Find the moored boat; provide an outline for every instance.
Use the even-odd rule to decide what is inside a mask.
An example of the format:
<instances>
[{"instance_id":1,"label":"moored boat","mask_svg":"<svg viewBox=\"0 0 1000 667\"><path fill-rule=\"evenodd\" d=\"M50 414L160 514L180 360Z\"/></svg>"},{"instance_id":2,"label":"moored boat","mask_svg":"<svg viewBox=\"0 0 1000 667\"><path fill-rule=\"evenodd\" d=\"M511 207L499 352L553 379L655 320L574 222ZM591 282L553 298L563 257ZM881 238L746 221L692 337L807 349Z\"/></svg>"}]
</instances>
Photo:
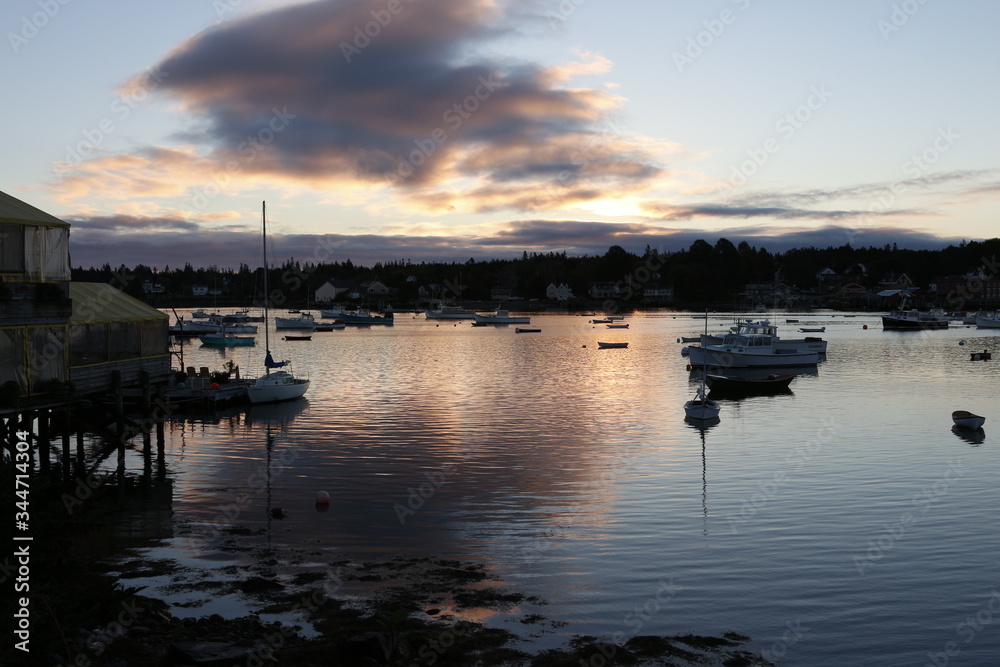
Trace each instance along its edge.
<instances>
[{"instance_id":1,"label":"moored boat","mask_svg":"<svg viewBox=\"0 0 1000 667\"><path fill-rule=\"evenodd\" d=\"M816 352L821 355L825 355L827 351L827 342L821 338L812 336L807 336L803 338L778 338L777 327L768 320L755 321L751 320L738 321L739 322L730 328L731 333L741 334L754 336L765 335L780 341L785 348L806 352ZM725 339L726 335L716 335L702 334L700 340L702 347L722 344Z\"/></svg>"},{"instance_id":2,"label":"moored boat","mask_svg":"<svg viewBox=\"0 0 1000 667\"><path fill-rule=\"evenodd\" d=\"M205 345L219 347L255 346L255 338L244 336L238 336L234 333L226 331L222 331L217 333L207 333L199 336L199 340Z\"/></svg>"},{"instance_id":3,"label":"moored boat","mask_svg":"<svg viewBox=\"0 0 1000 667\"><path fill-rule=\"evenodd\" d=\"M903 293L899 307L888 314L882 316L883 329L894 331L914 331L947 329L949 325L949 320L942 318L935 314L919 312L916 308L908 308L907 294ZM878 293L882 296L893 296L889 293Z\"/></svg>"},{"instance_id":4,"label":"moored boat","mask_svg":"<svg viewBox=\"0 0 1000 667\"><path fill-rule=\"evenodd\" d=\"M598 341L598 345L599 349L619 349L628 347L628 342L604 342Z\"/></svg>"},{"instance_id":5,"label":"moored boat","mask_svg":"<svg viewBox=\"0 0 1000 667\"><path fill-rule=\"evenodd\" d=\"M530 333L541 332L541 328L527 328L519 327L515 329L515 333Z\"/></svg>"},{"instance_id":6,"label":"moored boat","mask_svg":"<svg viewBox=\"0 0 1000 667\"><path fill-rule=\"evenodd\" d=\"M996 312L990 313L977 313L975 316L975 323L978 328L1000 328L1000 311Z\"/></svg>"},{"instance_id":7,"label":"moored boat","mask_svg":"<svg viewBox=\"0 0 1000 667\"><path fill-rule=\"evenodd\" d=\"M980 416L964 410L961 410L952 412L952 418L955 425L961 428L973 430L982 427L986 420L985 417Z\"/></svg>"},{"instance_id":8,"label":"moored boat","mask_svg":"<svg viewBox=\"0 0 1000 667\"><path fill-rule=\"evenodd\" d=\"M288 371L275 369L290 367L290 360L275 361L270 349L269 337L268 306L265 299L263 316L266 354L264 361L264 375L246 382L247 395L252 404L271 403L293 400L302 397L310 387L310 379L299 377ZM266 207L262 202L262 219L264 294L269 294L268 285L267 238L266 225Z\"/></svg>"},{"instance_id":9,"label":"moored boat","mask_svg":"<svg viewBox=\"0 0 1000 667\"><path fill-rule=\"evenodd\" d=\"M474 317L476 323L497 324L530 324L530 316L514 316L510 314L508 310L498 309L490 313L476 313Z\"/></svg>"},{"instance_id":10,"label":"moored boat","mask_svg":"<svg viewBox=\"0 0 1000 667\"><path fill-rule=\"evenodd\" d=\"M789 385L794 378L795 374L770 374L764 377L743 377L732 375L706 374L706 381L713 395L717 394L728 395L756 395L782 393L790 393Z\"/></svg>"},{"instance_id":11,"label":"moored boat","mask_svg":"<svg viewBox=\"0 0 1000 667\"><path fill-rule=\"evenodd\" d=\"M393 314L390 310L383 315L372 314L369 310L360 309L352 312L343 312L337 319L341 322L348 325L391 325L394 323Z\"/></svg>"},{"instance_id":12,"label":"moored boat","mask_svg":"<svg viewBox=\"0 0 1000 667\"><path fill-rule=\"evenodd\" d=\"M759 323L748 322L738 327L736 331L728 334L718 343L704 344L700 346L691 345L684 348L682 354L686 351L692 366L702 365L723 368L772 367L813 365L819 362L820 352L799 347L807 341L788 341L780 339L776 333L776 327L764 321ZM822 344L825 352L825 341L817 340L816 345ZM710 340L706 334L702 341Z\"/></svg>"},{"instance_id":13,"label":"moored boat","mask_svg":"<svg viewBox=\"0 0 1000 667\"><path fill-rule=\"evenodd\" d=\"M432 320L475 320L476 312L464 309L458 306L446 305L441 305L434 309L429 309L424 311L425 319Z\"/></svg>"},{"instance_id":14,"label":"moored boat","mask_svg":"<svg viewBox=\"0 0 1000 667\"><path fill-rule=\"evenodd\" d=\"M299 313L294 317L275 317L275 329L312 329L316 326L315 318L309 313Z\"/></svg>"}]
</instances>

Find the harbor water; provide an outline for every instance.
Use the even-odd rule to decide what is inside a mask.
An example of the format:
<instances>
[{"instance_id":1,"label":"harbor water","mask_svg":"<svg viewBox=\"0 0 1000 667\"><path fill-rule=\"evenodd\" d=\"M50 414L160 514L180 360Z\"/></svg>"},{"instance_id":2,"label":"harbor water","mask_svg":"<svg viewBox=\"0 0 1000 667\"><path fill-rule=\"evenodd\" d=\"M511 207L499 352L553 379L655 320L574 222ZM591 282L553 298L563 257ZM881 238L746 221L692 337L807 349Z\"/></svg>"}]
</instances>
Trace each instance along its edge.
<instances>
[{"instance_id":1,"label":"harbor water","mask_svg":"<svg viewBox=\"0 0 1000 667\"><path fill-rule=\"evenodd\" d=\"M397 314L394 326L313 333L311 341L283 341L283 332L272 332L271 350L312 380L306 398L292 403L235 409L207 418L174 411L166 427L165 468L173 489L166 533L139 553L211 572L229 559L208 538L222 524L258 531L274 549L308 550L309 557L281 564L288 574L343 558L440 557L484 563L510 588L545 600L544 615L567 625L534 641L536 649L561 645L576 633L620 641L636 635L741 632L753 637L752 648L786 665L988 665L1000 656L1000 538L994 522L1000 502L1000 413L996 397L1000 369L994 361L970 361L970 352L1000 348L998 333L961 326L934 332L885 332L877 315L796 314L797 324L782 324L785 314L770 314L783 338L817 335L830 342L825 360L793 381L788 394L723 400L719 422L700 426L685 422L683 406L698 387L677 339L703 332L706 320L679 312L628 315L629 329L610 329L577 315L534 315L533 333ZM264 344L220 351L201 347L196 339L184 343L185 366L220 368L231 359L249 376L263 366ZM239 599L187 600L177 614L244 615ZM952 430L951 412L962 408L988 418L981 432ZM734 320L729 313L707 318L709 332L725 332ZM165 582L150 579L147 593L176 601ZM330 508L319 512L314 500L320 491L330 494ZM598 349L598 341L628 341L626 349ZM798 334L797 327L826 327L823 334Z\"/></svg>"}]
</instances>

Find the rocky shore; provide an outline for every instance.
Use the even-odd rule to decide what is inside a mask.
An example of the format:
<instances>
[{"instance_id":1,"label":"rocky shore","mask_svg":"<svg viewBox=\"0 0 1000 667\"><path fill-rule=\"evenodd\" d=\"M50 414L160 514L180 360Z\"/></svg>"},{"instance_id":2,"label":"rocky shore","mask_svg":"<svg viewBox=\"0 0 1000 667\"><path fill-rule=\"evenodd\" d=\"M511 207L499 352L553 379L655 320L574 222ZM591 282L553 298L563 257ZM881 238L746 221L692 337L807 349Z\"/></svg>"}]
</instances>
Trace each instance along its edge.
<instances>
[{"instance_id":1,"label":"rocky shore","mask_svg":"<svg viewBox=\"0 0 1000 667\"><path fill-rule=\"evenodd\" d=\"M53 492L46 508L37 496L30 595L31 627L30 652L19 651L11 640L0 650L0 664L57 667L259 667L267 665L296 666L490 666L721 665L732 667L772 664L747 648L750 638L732 631L713 637L685 634L670 636L639 635L594 637L568 634L573 630L541 613L547 603L508 588L483 564L444 559L399 557L374 560L347 558L318 563L319 551L276 552L259 533L234 525L217 547L240 555L240 564L204 571L134 552L96 559L89 557L88 537L100 522L90 515L68 517ZM240 618L224 618L218 614L197 615L200 605L223 596L240 596L251 612ZM153 580L163 583L173 606L137 585ZM5 604L4 619L12 620L13 601Z\"/></svg>"}]
</instances>

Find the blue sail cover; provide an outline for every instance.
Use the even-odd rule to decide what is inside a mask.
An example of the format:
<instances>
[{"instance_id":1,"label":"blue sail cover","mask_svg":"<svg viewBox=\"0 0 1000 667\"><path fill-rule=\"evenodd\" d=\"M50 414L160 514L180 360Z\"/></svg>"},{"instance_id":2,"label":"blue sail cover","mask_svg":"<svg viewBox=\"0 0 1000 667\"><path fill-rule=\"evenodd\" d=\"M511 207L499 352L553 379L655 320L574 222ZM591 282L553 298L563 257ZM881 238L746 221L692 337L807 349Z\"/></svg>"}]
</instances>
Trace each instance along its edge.
<instances>
[{"instance_id":1,"label":"blue sail cover","mask_svg":"<svg viewBox=\"0 0 1000 667\"><path fill-rule=\"evenodd\" d=\"M285 366L290 362L284 361L278 362L274 361L270 351L268 351L265 360L265 367L269 369L272 368L277 368Z\"/></svg>"}]
</instances>

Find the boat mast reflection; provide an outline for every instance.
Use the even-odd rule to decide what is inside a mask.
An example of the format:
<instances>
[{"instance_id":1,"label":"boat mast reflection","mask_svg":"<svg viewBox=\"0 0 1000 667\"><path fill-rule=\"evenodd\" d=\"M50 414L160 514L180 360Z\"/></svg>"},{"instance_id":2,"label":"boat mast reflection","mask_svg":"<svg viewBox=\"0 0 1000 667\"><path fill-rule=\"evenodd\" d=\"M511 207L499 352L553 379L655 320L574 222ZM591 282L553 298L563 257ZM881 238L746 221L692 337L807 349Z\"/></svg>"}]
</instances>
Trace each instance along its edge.
<instances>
[{"instance_id":1,"label":"boat mast reflection","mask_svg":"<svg viewBox=\"0 0 1000 667\"><path fill-rule=\"evenodd\" d=\"M685 416L685 423L690 427L699 431L702 449L702 494L703 516L703 536L708 537L708 516L707 493L707 456L705 435L707 431L719 424L721 420L717 417L707 420L692 419Z\"/></svg>"}]
</instances>

